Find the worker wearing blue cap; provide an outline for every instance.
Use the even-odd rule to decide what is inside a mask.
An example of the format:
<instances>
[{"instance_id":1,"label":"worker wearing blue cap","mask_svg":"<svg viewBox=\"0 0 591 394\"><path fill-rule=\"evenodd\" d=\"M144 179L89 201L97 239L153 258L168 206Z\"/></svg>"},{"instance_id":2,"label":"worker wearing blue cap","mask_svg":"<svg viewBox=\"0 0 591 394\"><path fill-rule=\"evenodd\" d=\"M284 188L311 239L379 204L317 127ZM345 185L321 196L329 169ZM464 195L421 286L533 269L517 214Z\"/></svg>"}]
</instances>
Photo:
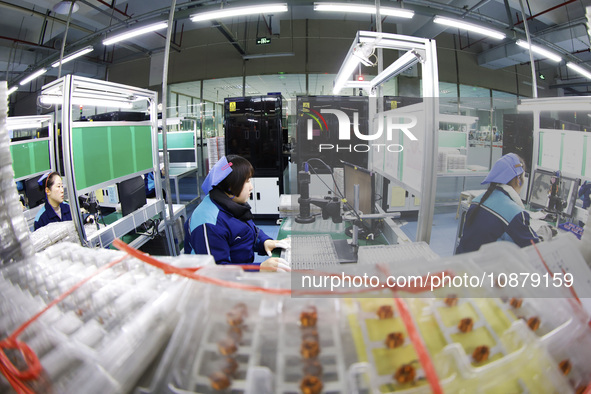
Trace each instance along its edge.
<instances>
[{"instance_id":1,"label":"worker wearing blue cap","mask_svg":"<svg viewBox=\"0 0 591 394\"><path fill-rule=\"evenodd\" d=\"M202 185L202 189L207 195L185 223L185 254L207 254L213 256L217 264L248 264L253 262L255 251L262 255L266 254L270 256L273 249L290 247L286 241L275 241L268 236L254 224L248 200L253 187L251 181L254 171L249 161L239 156L231 155L220 159L210 171ZM261 270L282 271L290 270L285 260L278 258L269 258L260 264Z\"/></svg>"},{"instance_id":2,"label":"worker wearing blue cap","mask_svg":"<svg viewBox=\"0 0 591 394\"><path fill-rule=\"evenodd\" d=\"M530 226L530 217L523 204L519 195L524 183L524 161L515 153L510 153L497 160L482 184L489 184L487 191L473 200L466 216L462 237L456 251L456 254L476 251L484 244L503 240L512 242L522 247L530 245L532 241L536 243L542 239ZM551 238L551 230L543 227L543 235L547 238Z\"/></svg>"}]
</instances>

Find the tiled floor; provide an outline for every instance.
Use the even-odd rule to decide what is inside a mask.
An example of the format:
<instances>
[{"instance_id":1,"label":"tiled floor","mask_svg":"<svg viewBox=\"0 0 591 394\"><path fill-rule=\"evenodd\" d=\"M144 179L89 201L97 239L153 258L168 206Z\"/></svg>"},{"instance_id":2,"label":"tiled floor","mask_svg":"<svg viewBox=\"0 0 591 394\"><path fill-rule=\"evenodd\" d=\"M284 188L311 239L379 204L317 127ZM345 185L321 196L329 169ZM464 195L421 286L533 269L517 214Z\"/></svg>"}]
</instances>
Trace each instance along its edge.
<instances>
[{"instance_id":1,"label":"tiled floor","mask_svg":"<svg viewBox=\"0 0 591 394\"><path fill-rule=\"evenodd\" d=\"M433 224L431 232L431 238L429 244L433 251L440 256L444 257L453 255L455 243L458 221L460 219L455 219L456 213L456 207L448 207L446 208L437 209L433 218ZM412 219L406 218L407 224L403 225L402 229L407 236L413 241L416 239L417 223L416 218Z\"/></svg>"}]
</instances>

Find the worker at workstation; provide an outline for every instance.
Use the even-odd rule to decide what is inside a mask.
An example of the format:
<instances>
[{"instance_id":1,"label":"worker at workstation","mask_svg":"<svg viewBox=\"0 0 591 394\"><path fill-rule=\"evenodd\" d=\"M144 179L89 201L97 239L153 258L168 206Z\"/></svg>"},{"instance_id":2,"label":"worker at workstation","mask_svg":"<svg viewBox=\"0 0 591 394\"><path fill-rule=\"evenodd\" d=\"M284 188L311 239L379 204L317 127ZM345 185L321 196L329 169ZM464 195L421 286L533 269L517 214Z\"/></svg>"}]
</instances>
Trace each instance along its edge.
<instances>
[{"instance_id":1,"label":"worker at workstation","mask_svg":"<svg viewBox=\"0 0 591 394\"><path fill-rule=\"evenodd\" d=\"M231 155L220 159L210 171L203 183L202 189L207 195L185 223L185 254L207 254L213 256L217 264L253 264L255 251L262 255L266 254L270 256L273 249L290 247L287 242L273 240L254 224L250 206L247 202L253 187L251 181L254 171L249 161L239 156ZM285 260L274 257L270 257L260 264L261 270L280 271L286 271L290 270Z\"/></svg>"},{"instance_id":2,"label":"worker at workstation","mask_svg":"<svg viewBox=\"0 0 591 394\"><path fill-rule=\"evenodd\" d=\"M43 177L38 181L43 184L46 196L46 200L44 205L40 210L35 218L34 227L35 230L54 222L71 221L72 219L70 205L64 202L64 189L62 179L58 172L52 172Z\"/></svg>"},{"instance_id":3,"label":"worker at workstation","mask_svg":"<svg viewBox=\"0 0 591 394\"><path fill-rule=\"evenodd\" d=\"M512 242L521 247L529 246L532 242L536 243L543 239L549 239L552 235L551 228L547 226L542 226L537 233L530 227L530 217L522 202L519 194L523 186L525 169L523 159L513 153L509 153L496 161L482 184L489 184L487 191L474 199L466 215L462 238L456 251L457 254L476 251L484 244L502 240Z\"/></svg>"}]
</instances>

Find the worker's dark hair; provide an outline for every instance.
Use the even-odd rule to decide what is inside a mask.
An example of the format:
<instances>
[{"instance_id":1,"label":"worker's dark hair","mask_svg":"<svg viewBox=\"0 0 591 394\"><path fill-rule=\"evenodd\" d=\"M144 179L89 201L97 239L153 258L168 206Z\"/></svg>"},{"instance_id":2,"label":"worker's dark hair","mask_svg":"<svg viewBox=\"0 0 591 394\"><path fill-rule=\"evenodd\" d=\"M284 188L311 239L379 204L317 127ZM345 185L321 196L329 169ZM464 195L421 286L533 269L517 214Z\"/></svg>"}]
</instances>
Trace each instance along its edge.
<instances>
[{"instance_id":1,"label":"worker's dark hair","mask_svg":"<svg viewBox=\"0 0 591 394\"><path fill-rule=\"evenodd\" d=\"M494 190L500 183L491 182L487 190L475 208L466 219L465 225L470 225L474 220L482 204L487 200ZM524 175L526 170L525 161L518 155L516 155L519 159L522 165L524 172L517 176L512 179L508 183L512 182L514 178L519 178L520 185L522 184Z\"/></svg>"},{"instance_id":2,"label":"worker's dark hair","mask_svg":"<svg viewBox=\"0 0 591 394\"><path fill-rule=\"evenodd\" d=\"M254 175L254 168L248 160L242 157L235 155L230 155L226 157L229 164L231 163L232 172L215 187L225 192L238 196L241 192L246 181Z\"/></svg>"},{"instance_id":3,"label":"worker's dark hair","mask_svg":"<svg viewBox=\"0 0 591 394\"><path fill-rule=\"evenodd\" d=\"M476 207L475 208L470 214L467 218L465 222L465 225L470 225L474 220L481 206L481 204L485 202L499 184L500 183L491 182L493 183L490 183L488 188Z\"/></svg>"},{"instance_id":4,"label":"worker's dark hair","mask_svg":"<svg viewBox=\"0 0 591 394\"><path fill-rule=\"evenodd\" d=\"M55 183L57 178L56 177L56 176L61 178L60 174L57 172L51 172L47 177L45 181L45 188L47 188L51 189L51 188Z\"/></svg>"}]
</instances>

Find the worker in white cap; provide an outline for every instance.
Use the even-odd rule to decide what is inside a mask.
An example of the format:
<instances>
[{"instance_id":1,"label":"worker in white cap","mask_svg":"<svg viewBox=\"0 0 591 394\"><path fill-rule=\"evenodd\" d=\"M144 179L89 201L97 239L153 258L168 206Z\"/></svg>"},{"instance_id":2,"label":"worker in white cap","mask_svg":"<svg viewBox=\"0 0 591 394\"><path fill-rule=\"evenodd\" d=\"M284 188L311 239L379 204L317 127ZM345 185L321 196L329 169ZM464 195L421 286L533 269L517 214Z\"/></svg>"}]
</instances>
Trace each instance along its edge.
<instances>
[{"instance_id":1,"label":"worker in white cap","mask_svg":"<svg viewBox=\"0 0 591 394\"><path fill-rule=\"evenodd\" d=\"M497 160L482 184L490 184L485 193L473 199L466 216L462 237L456 251L457 254L475 251L485 244L497 241L509 241L523 247L536 243L543 239L549 239L552 235L551 229L544 225L537 233L530 227L530 217L522 202L519 194L524 184L524 162L519 156L513 153L509 153Z\"/></svg>"}]
</instances>

